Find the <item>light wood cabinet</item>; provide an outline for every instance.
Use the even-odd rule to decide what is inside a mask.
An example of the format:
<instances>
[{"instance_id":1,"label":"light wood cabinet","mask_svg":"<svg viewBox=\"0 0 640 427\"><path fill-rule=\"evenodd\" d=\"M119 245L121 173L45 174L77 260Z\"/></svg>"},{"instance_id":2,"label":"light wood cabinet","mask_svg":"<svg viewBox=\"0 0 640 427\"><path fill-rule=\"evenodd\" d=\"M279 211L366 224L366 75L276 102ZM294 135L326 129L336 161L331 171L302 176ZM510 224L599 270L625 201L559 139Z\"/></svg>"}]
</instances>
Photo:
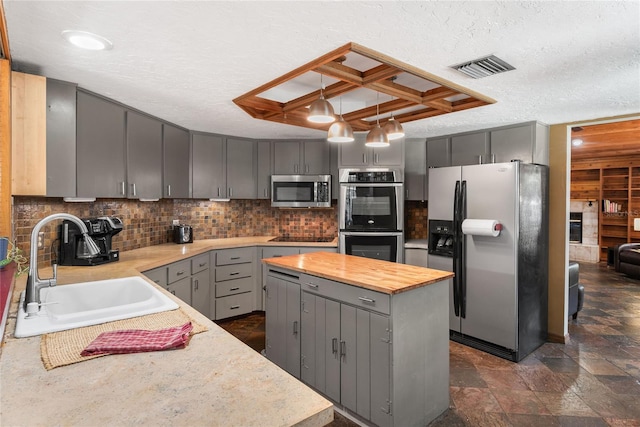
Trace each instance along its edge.
<instances>
[{"instance_id":1,"label":"light wood cabinet","mask_svg":"<svg viewBox=\"0 0 640 427\"><path fill-rule=\"evenodd\" d=\"M76 195L76 88L75 84L17 72L11 72L12 94L12 194L57 197L72 197Z\"/></svg>"}]
</instances>

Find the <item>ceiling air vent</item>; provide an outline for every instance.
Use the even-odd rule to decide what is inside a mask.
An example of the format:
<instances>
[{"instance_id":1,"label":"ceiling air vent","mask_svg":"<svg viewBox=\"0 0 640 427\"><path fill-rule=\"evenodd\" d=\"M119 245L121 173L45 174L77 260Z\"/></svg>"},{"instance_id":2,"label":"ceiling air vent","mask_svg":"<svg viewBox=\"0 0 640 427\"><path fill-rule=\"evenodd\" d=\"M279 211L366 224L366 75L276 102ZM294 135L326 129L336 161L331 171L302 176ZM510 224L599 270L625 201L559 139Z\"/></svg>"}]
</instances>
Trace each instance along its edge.
<instances>
[{"instance_id":1,"label":"ceiling air vent","mask_svg":"<svg viewBox=\"0 0 640 427\"><path fill-rule=\"evenodd\" d=\"M516 69L514 67L493 55L491 55L486 57L452 66L450 67L476 79Z\"/></svg>"}]
</instances>

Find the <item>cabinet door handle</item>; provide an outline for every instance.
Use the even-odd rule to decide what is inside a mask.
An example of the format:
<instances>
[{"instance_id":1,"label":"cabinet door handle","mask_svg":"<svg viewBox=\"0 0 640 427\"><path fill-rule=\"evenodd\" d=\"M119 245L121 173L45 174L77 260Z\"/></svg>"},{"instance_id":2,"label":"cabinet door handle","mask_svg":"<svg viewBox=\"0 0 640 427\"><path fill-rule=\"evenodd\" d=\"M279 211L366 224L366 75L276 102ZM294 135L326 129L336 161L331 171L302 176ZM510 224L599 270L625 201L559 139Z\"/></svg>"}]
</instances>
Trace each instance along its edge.
<instances>
[{"instance_id":1,"label":"cabinet door handle","mask_svg":"<svg viewBox=\"0 0 640 427\"><path fill-rule=\"evenodd\" d=\"M310 288L318 289L318 285L316 284L311 283L307 283L307 286L312 287Z\"/></svg>"},{"instance_id":2,"label":"cabinet door handle","mask_svg":"<svg viewBox=\"0 0 640 427\"><path fill-rule=\"evenodd\" d=\"M293 334L296 335L298 334L298 321L294 321L293 324Z\"/></svg>"},{"instance_id":3,"label":"cabinet door handle","mask_svg":"<svg viewBox=\"0 0 640 427\"><path fill-rule=\"evenodd\" d=\"M233 305L235 306L231 306L230 309L230 310L234 310L240 308L240 306L238 305Z\"/></svg>"},{"instance_id":4,"label":"cabinet door handle","mask_svg":"<svg viewBox=\"0 0 640 427\"><path fill-rule=\"evenodd\" d=\"M220 197L220 187L218 187L217 190L217 196Z\"/></svg>"},{"instance_id":5,"label":"cabinet door handle","mask_svg":"<svg viewBox=\"0 0 640 427\"><path fill-rule=\"evenodd\" d=\"M406 196L404 196L408 198L409 196L409 191L407 188L406 192Z\"/></svg>"},{"instance_id":6,"label":"cabinet door handle","mask_svg":"<svg viewBox=\"0 0 640 427\"><path fill-rule=\"evenodd\" d=\"M264 197L267 197L267 190L265 187L263 191L264 191Z\"/></svg>"},{"instance_id":7,"label":"cabinet door handle","mask_svg":"<svg viewBox=\"0 0 640 427\"><path fill-rule=\"evenodd\" d=\"M132 183L132 194L135 198L136 194L136 184L134 183Z\"/></svg>"},{"instance_id":8,"label":"cabinet door handle","mask_svg":"<svg viewBox=\"0 0 640 427\"><path fill-rule=\"evenodd\" d=\"M309 169L309 164L305 164L305 173L309 173L310 167Z\"/></svg>"},{"instance_id":9,"label":"cabinet door handle","mask_svg":"<svg viewBox=\"0 0 640 427\"><path fill-rule=\"evenodd\" d=\"M125 182L123 181L119 184L121 184L121 191L120 191L123 196L125 195Z\"/></svg>"},{"instance_id":10,"label":"cabinet door handle","mask_svg":"<svg viewBox=\"0 0 640 427\"><path fill-rule=\"evenodd\" d=\"M195 280L194 282L194 286L195 290L198 290L199 288L198 284L198 280Z\"/></svg>"},{"instance_id":11,"label":"cabinet door handle","mask_svg":"<svg viewBox=\"0 0 640 427\"><path fill-rule=\"evenodd\" d=\"M169 183L167 186L167 195L170 196L171 196L171 186Z\"/></svg>"},{"instance_id":12,"label":"cabinet door handle","mask_svg":"<svg viewBox=\"0 0 640 427\"><path fill-rule=\"evenodd\" d=\"M230 186L228 191L229 197L233 197L233 192L231 187Z\"/></svg>"},{"instance_id":13,"label":"cabinet door handle","mask_svg":"<svg viewBox=\"0 0 640 427\"><path fill-rule=\"evenodd\" d=\"M363 164L366 164L367 163L366 154L367 153L363 153L363 158L362 156L363 160Z\"/></svg>"},{"instance_id":14,"label":"cabinet door handle","mask_svg":"<svg viewBox=\"0 0 640 427\"><path fill-rule=\"evenodd\" d=\"M342 340L340 342L340 356L342 357L346 356L346 342Z\"/></svg>"},{"instance_id":15,"label":"cabinet door handle","mask_svg":"<svg viewBox=\"0 0 640 427\"><path fill-rule=\"evenodd\" d=\"M335 354L337 353L338 349L338 339L336 338L332 338L332 353Z\"/></svg>"},{"instance_id":16,"label":"cabinet door handle","mask_svg":"<svg viewBox=\"0 0 640 427\"><path fill-rule=\"evenodd\" d=\"M373 299L366 297L358 297L358 299L366 303L370 303L371 304L375 303L375 299Z\"/></svg>"},{"instance_id":17,"label":"cabinet door handle","mask_svg":"<svg viewBox=\"0 0 640 427\"><path fill-rule=\"evenodd\" d=\"M233 287L228 290L230 291L235 291L241 289L238 287Z\"/></svg>"},{"instance_id":18,"label":"cabinet door handle","mask_svg":"<svg viewBox=\"0 0 640 427\"><path fill-rule=\"evenodd\" d=\"M376 153L374 156L374 163L377 164L379 163L379 154Z\"/></svg>"},{"instance_id":19,"label":"cabinet door handle","mask_svg":"<svg viewBox=\"0 0 640 427\"><path fill-rule=\"evenodd\" d=\"M185 273L184 269L183 271L179 271L175 274L179 276L184 274Z\"/></svg>"}]
</instances>

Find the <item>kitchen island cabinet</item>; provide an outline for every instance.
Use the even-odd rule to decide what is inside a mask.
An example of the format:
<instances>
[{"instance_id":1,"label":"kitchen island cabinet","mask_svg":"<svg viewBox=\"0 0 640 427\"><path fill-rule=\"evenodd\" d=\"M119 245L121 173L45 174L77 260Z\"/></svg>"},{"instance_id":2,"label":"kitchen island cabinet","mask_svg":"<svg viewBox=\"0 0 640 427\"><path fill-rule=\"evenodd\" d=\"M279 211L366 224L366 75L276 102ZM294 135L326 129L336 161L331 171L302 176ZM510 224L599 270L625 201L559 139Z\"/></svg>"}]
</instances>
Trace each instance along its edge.
<instances>
[{"instance_id":1,"label":"kitchen island cabinet","mask_svg":"<svg viewBox=\"0 0 640 427\"><path fill-rule=\"evenodd\" d=\"M263 259L267 269L267 289L270 294L274 288L278 301L274 303L267 301L266 310L267 357L329 398L343 410L366 423L381 426L400 426L427 425L449 407L449 327L448 298L452 273L413 266L333 253L317 252ZM286 295L280 304L281 292Z\"/></svg>"},{"instance_id":2,"label":"kitchen island cabinet","mask_svg":"<svg viewBox=\"0 0 640 427\"><path fill-rule=\"evenodd\" d=\"M26 276L16 278L0 360L0 401L2 425L150 425L278 426L304 425L309 427L324 426L333 420L333 404L242 343L182 301L168 293L190 317L209 328L206 332L193 336L186 348L180 350L107 356L46 371L41 360L39 337L17 339L13 337L19 294L25 288ZM208 254L213 250L249 247L267 243L271 236L258 237L200 240L188 245L164 244L120 253L120 262L88 267L60 266L58 272L59 286L69 283L134 276L159 267ZM42 268L41 275L51 275L51 269ZM166 280L160 269L157 280Z\"/></svg>"}]
</instances>

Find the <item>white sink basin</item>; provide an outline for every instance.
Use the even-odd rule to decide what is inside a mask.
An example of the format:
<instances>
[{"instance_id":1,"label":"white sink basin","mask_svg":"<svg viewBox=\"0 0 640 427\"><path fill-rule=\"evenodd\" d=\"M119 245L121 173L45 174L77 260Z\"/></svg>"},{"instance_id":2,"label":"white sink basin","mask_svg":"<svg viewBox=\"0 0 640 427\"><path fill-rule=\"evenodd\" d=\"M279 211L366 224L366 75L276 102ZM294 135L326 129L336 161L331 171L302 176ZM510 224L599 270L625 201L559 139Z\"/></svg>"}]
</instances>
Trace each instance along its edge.
<instances>
[{"instance_id":1,"label":"white sink basin","mask_svg":"<svg viewBox=\"0 0 640 427\"><path fill-rule=\"evenodd\" d=\"M21 295L15 333L18 338L40 335L40 334L71 329L171 310L178 308L177 304L141 277L133 276L124 278L63 285L41 289L41 296L42 306L37 316L27 317L23 309L24 291Z\"/></svg>"}]
</instances>

